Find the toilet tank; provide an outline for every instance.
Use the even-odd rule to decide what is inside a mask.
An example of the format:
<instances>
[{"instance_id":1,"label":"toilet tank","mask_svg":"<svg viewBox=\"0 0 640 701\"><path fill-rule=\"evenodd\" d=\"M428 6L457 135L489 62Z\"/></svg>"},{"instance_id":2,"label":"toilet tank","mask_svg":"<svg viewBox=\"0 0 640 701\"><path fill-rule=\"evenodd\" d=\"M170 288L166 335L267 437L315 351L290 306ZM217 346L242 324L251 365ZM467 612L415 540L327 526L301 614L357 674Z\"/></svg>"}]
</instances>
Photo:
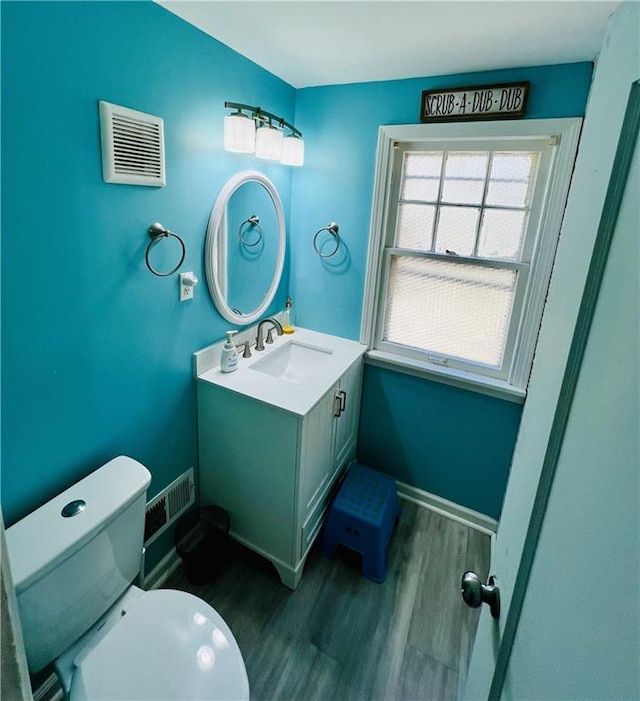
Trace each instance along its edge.
<instances>
[{"instance_id":1,"label":"toilet tank","mask_svg":"<svg viewBox=\"0 0 640 701\"><path fill-rule=\"evenodd\" d=\"M45 667L86 631L116 600L129 586L140 570L145 517L146 491L151 479L149 471L138 461L119 455L8 529L6 533L7 547L18 602L29 669L33 674Z\"/></svg>"}]
</instances>

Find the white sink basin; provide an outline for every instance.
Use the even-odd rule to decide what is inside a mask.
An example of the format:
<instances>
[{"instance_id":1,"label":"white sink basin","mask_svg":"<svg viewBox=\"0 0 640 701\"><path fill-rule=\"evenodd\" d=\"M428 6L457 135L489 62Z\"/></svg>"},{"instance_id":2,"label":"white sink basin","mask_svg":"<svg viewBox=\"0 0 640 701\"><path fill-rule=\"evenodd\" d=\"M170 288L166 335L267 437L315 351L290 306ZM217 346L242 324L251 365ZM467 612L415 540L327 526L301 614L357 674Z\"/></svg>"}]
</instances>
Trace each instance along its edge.
<instances>
[{"instance_id":1,"label":"white sink basin","mask_svg":"<svg viewBox=\"0 0 640 701\"><path fill-rule=\"evenodd\" d=\"M259 401L300 416L305 416L331 388L353 363L358 361L367 350L366 346L355 341L298 327L293 335L276 336L273 344L266 345L265 351L253 352L251 358L240 358L237 371L229 373L220 372L219 360L222 343L219 342L194 353L194 374L200 384L213 384L235 393Z\"/></svg>"},{"instance_id":2,"label":"white sink basin","mask_svg":"<svg viewBox=\"0 0 640 701\"><path fill-rule=\"evenodd\" d=\"M318 347L291 340L284 345L274 350L266 356L256 361L251 365L251 369L260 372L282 379L298 383L310 376L319 368L326 363L333 354L333 350Z\"/></svg>"}]
</instances>

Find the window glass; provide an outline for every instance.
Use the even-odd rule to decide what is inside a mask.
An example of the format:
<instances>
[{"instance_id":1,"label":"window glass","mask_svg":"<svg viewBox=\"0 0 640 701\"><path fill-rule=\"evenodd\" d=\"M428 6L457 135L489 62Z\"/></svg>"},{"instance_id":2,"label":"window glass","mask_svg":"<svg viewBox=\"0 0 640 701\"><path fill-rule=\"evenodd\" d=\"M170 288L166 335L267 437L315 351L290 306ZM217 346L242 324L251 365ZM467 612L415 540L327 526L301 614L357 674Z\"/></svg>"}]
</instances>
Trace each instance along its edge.
<instances>
[{"instance_id":1,"label":"window glass","mask_svg":"<svg viewBox=\"0 0 640 701\"><path fill-rule=\"evenodd\" d=\"M532 186L535 180L538 158L538 154L522 152L508 153L493 153L486 199L486 205L499 205L513 207L522 207L529 206L531 197Z\"/></svg>"},{"instance_id":2,"label":"window glass","mask_svg":"<svg viewBox=\"0 0 640 701\"><path fill-rule=\"evenodd\" d=\"M517 210L485 209L483 216L478 245L477 256L496 259L519 260L527 216L526 211Z\"/></svg>"},{"instance_id":3,"label":"window glass","mask_svg":"<svg viewBox=\"0 0 640 701\"><path fill-rule=\"evenodd\" d=\"M413 200L433 202L438 199L443 153L439 152L407 152L404 159L403 176L400 198L404 200Z\"/></svg>"},{"instance_id":4,"label":"window glass","mask_svg":"<svg viewBox=\"0 0 640 701\"><path fill-rule=\"evenodd\" d=\"M410 204L399 204L398 219L396 234L396 246L410 249L431 250L432 246L433 227L435 218L436 207L432 205Z\"/></svg>"},{"instance_id":5,"label":"window glass","mask_svg":"<svg viewBox=\"0 0 640 701\"><path fill-rule=\"evenodd\" d=\"M497 368L501 365L514 294L517 273L513 270L394 255L391 264L384 333L384 340L445 356L451 356Z\"/></svg>"},{"instance_id":6,"label":"window glass","mask_svg":"<svg viewBox=\"0 0 640 701\"><path fill-rule=\"evenodd\" d=\"M443 253L451 253L457 255L471 256L474 250L477 228L481 209L466 207L455 207L441 206L440 210L436 238L436 251Z\"/></svg>"},{"instance_id":7,"label":"window glass","mask_svg":"<svg viewBox=\"0 0 640 701\"><path fill-rule=\"evenodd\" d=\"M442 201L452 203L475 204L481 204L483 198L489 154L485 153L453 153L447 154L442 191Z\"/></svg>"}]
</instances>

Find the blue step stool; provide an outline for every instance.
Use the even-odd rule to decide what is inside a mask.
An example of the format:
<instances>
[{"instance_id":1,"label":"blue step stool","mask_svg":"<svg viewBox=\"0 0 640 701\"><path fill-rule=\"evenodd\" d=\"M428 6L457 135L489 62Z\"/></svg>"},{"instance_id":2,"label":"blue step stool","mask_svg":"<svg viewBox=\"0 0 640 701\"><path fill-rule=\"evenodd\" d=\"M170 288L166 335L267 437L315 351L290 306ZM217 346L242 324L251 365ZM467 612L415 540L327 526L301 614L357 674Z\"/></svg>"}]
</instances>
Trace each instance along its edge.
<instances>
[{"instance_id":1,"label":"blue step stool","mask_svg":"<svg viewBox=\"0 0 640 701\"><path fill-rule=\"evenodd\" d=\"M363 575L376 582L383 582L386 576L389 542L399 511L395 480L387 475L354 462L349 468L346 476L329 510L329 514L325 524L321 550L324 557L332 559L339 543L361 554L362 558Z\"/></svg>"}]
</instances>

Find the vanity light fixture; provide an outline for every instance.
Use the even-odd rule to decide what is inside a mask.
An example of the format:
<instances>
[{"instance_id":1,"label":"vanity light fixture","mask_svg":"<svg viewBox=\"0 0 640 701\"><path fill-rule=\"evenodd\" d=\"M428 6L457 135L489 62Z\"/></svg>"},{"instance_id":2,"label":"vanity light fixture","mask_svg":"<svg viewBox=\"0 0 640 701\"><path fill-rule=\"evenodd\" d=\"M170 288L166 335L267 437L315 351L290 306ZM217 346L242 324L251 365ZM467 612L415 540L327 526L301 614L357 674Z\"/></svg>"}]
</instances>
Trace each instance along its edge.
<instances>
[{"instance_id":1,"label":"vanity light fixture","mask_svg":"<svg viewBox=\"0 0 640 701\"><path fill-rule=\"evenodd\" d=\"M300 166L304 163L304 142L302 138L293 134L292 134L283 138L282 156L280 162L285 165Z\"/></svg>"},{"instance_id":2,"label":"vanity light fixture","mask_svg":"<svg viewBox=\"0 0 640 701\"><path fill-rule=\"evenodd\" d=\"M241 153L255 153L256 131L254 120L239 111L225 117L224 122L224 147L226 151Z\"/></svg>"},{"instance_id":3,"label":"vanity light fixture","mask_svg":"<svg viewBox=\"0 0 640 701\"><path fill-rule=\"evenodd\" d=\"M226 116L224 122L224 149L231 152L255 154L259 158L279 161L284 165L301 166L304 161L304 143L301 132L282 118L265 111L260 108L238 103L225 102L225 108L236 110L231 114Z\"/></svg>"},{"instance_id":4,"label":"vanity light fixture","mask_svg":"<svg viewBox=\"0 0 640 701\"><path fill-rule=\"evenodd\" d=\"M256 157L268 160L275 160L279 161L282 155L283 145L283 132L269 123L265 123L258 127L256 131L256 138L255 153Z\"/></svg>"}]
</instances>

